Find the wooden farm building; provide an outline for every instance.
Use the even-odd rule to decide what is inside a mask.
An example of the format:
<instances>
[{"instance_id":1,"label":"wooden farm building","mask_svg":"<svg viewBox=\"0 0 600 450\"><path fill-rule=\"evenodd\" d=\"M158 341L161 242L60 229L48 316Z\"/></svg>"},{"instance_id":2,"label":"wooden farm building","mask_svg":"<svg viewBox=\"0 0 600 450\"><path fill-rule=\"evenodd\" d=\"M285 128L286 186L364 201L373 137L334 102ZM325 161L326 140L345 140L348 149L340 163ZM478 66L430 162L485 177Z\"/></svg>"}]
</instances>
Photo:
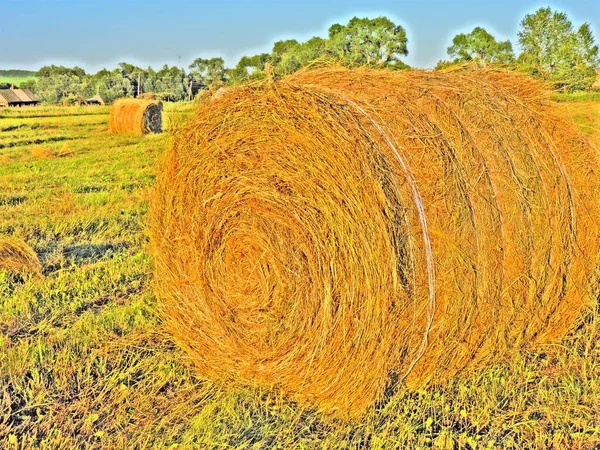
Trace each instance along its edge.
<instances>
[{"instance_id":1,"label":"wooden farm building","mask_svg":"<svg viewBox=\"0 0 600 450\"><path fill-rule=\"evenodd\" d=\"M7 106L36 106L39 102L39 98L29 90L25 89L0 89L0 107Z\"/></svg>"}]
</instances>

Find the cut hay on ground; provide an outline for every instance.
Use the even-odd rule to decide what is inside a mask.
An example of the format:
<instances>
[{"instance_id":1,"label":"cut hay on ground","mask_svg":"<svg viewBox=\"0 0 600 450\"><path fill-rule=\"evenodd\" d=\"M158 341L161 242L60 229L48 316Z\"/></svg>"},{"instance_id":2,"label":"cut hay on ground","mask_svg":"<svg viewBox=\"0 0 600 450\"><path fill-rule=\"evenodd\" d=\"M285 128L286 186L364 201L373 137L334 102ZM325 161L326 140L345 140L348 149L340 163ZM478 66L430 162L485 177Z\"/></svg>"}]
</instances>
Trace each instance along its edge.
<instances>
[{"instance_id":1,"label":"cut hay on ground","mask_svg":"<svg viewBox=\"0 0 600 450\"><path fill-rule=\"evenodd\" d=\"M278 386L305 403L340 416L356 415L383 398L387 386L417 388L432 382L441 382L459 371L507 358L524 346L560 340L593 299L590 277L598 257L599 163L596 151L563 120L538 84L518 74L488 71L452 73L409 71L399 72L329 68L299 73L281 81L239 88L203 108L180 131L166 157L153 199L151 228L157 294L163 308L166 326L204 376L238 384Z\"/></svg>"},{"instance_id":2,"label":"cut hay on ground","mask_svg":"<svg viewBox=\"0 0 600 450\"><path fill-rule=\"evenodd\" d=\"M51 148L40 146L34 146L31 150L31 156L34 158L38 159L53 158L55 155Z\"/></svg>"},{"instance_id":3,"label":"cut hay on ground","mask_svg":"<svg viewBox=\"0 0 600 450\"><path fill-rule=\"evenodd\" d=\"M4 270L11 272L18 273L22 275L29 274L41 274L41 265L38 257L34 250L23 241L15 238L8 237L0 238L0 270Z\"/></svg>"},{"instance_id":4,"label":"cut hay on ground","mask_svg":"<svg viewBox=\"0 0 600 450\"><path fill-rule=\"evenodd\" d=\"M220 86L220 87L213 89L210 86L209 89L204 89L198 92L198 93L195 97L195 101L201 103L209 101L213 101L221 99L227 92L231 90L231 88Z\"/></svg>"},{"instance_id":5,"label":"cut hay on ground","mask_svg":"<svg viewBox=\"0 0 600 450\"><path fill-rule=\"evenodd\" d=\"M109 126L109 131L113 133L142 135L152 133L158 133L162 132L162 112L163 106L161 102L149 100L133 99L119 99L110 107Z\"/></svg>"}]
</instances>

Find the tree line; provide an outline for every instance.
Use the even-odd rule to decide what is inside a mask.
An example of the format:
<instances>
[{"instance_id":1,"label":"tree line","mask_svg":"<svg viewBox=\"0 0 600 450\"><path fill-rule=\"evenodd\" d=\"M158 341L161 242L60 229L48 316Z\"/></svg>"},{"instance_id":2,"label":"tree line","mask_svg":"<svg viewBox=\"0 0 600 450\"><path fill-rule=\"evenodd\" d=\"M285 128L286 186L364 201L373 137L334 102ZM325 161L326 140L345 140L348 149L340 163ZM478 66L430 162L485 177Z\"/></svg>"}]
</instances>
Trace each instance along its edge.
<instances>
[{"instance_id":1,"label":"tree line","mask_svg":"<svg viewBox=\"0 0 600 450\"><path fill-rule=\"evenodd\" d=\"M326 38L314 37L302 43L293 39L274 42L271 52L242 57L234 67L227 67L222 57L195 59L187 69L166 65L160 70L144 69L128 63L121 63L112 71L104 69L94 74L89 74L79 67L45 66L38 71L35 79L22 83L21 87L32 89L44 102L57 103L99 95L107 102L120 98L151 92L163 100L178 101L189 99L197 88L213 85L235 84L262 78L270 71L273 77L290 74L318 60L331 60L346 66L367 66L398 70L408 68L401 58L408 55L408 42L405 29L386 17L370 18L353 17L347 24L332 24ZM527 73L537 78L553 83L556 88L569 91L589 89L596 80L596 68L600 63L598 47L594 41L590 26L587 22L576 29L565 13L546 7L524 17L520 24L517 41L522 52L516 56L511 41L499 41L482 27L475 27L471 32L456 35L446 51L450 59L439 62L435 68L440 69L459 64L469 64L474 67L497 65Z\"/></svg>"},{"instance_id":2,"label":"tree line","mask_svg":"<svg viewBox=\"0 0 600 450\"><path fill-rule=\"evenodd\" d=\"M188 98L189 91L190 75L180 68L166 65L161 69L156 71L151 68L143 69L132 64L123 62L119 64L117 68L111 71L104 69L94 74L88 74L82 68L76 67L71 68L53 65L42 67L36 74L36 79L21 83L20 87L32 90L46 103L61 103L76 102L98 95L106 102L111 102L118 98L136 96L141 93L151 92L158 93L161 99L169 101L180 101Z\"/></svg>"},{"instance_id":3,"label":"tree line","mask_svg":"<svg viewBox=\"0 0 600 450\"><path fill-rule=\"evenodd\" d=\"M441 69L452 65L471 62L484 67L490 64L498 64L527 73L532 76L554 84L556 89L570 91L589 89L597 80L597 68L600 64L599 51L588 22L576 29L565 12L555 11L548 7L538 9L535 13L526 15L519 25L518 42L522 52L516 57L510 41L499 42L483 28L477 27L467 34L457 34L446 51L452 59L448 61L440 61L436 68Z\"/></svg>"}]
</instances>

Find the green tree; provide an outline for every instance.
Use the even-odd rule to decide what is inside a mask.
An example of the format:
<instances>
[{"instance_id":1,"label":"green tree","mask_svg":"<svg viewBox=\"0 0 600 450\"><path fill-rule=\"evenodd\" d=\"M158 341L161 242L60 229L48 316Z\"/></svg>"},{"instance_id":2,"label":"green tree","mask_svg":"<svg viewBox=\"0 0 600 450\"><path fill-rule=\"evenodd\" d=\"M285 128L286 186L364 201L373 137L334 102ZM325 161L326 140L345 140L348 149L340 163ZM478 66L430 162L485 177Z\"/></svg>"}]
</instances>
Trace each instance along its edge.
<instances>
[{"instance_id":1,"label":"green tree","mask_svg":"<svg viewBox=\"0 0 600 450\"><path fill-rule=\"evenodd\" d=\"M275 42L270 54L263 53L258 55L242 57L235 67L227 71L231 82L235 83L263 77L265 69L267 63L271 64L277 76L290 74L302 68L323 57L333 57L346 64L368 65L376 67L403 68L409 67L398 58L408 55L406 31L400 26L395 24L385 16L373 19L353 17L346 25L334 24L330 27L328 38L314 37L304 42L300 42L294 39L282 40Z\"/></svg>"},{"instance_id":2,"label":"green tree","mask_svg":"<svg viewBox=\"0 0 600 450\"><path fill-rule=\"evenodd\" d=\"M130 79L124 76L120 69L116 69L111 72L104 70L95 75L96 81L95 87L102 99L106 102L111 103L117 99L120 98L133 96L134 88Z\"/></svg>"},{"instance_id":3,"label":"green tree","mask_svg":"<svg viewBox=\"0 0 600 450\"><path fill-rule=\"evenodd\" d=\"M550 7L545 7L525 16L521 23L521 28L518 34L519 41L522 51L518 59L519 67L533 75L555 83L556 87L567 90L576 90L589 88L595 82L595 68L600 64L598 47L595 43L589 24L585 23L575 30L572 23L565 12L552 11Z\"/></svg>"},{"instance_id":4,"label":"green tree","mask_svg":"<svg viewBox=\"0 0 600 450\"><path fill-rule=\"evenodd\" d=\"M157 83L158 79L156 71L151 68L153 67L149 67L144 71L144 76L142 82L143 92L147 93L149 92L154 93L158 92Z\"/></svg>"},{"instance_id":5,"label":"green tree","mask_svg":"<svg viewBox=\"0 0 600 450\"><path fill-rule=\"evenodd\" d=\"M456 64L456 62L445 60L439 60L435 67L435 70L442 70L452 66Z\"/></svg>"},{"instance_id":6,"label":"green tree","mask_svg":"<svg viewBox=\"0 0 600 450\"><path fill-rule=\"evenodd\" d=\"M163 100L170 101L181 101L189 98L190 79L183 70L175 66L169 67L168 65L164 65L162 69L156 72L155 91Z\"/></svg>"},{"instance_id":7,"label":"green tree","mask_svg":"<svg viewBox=\"0 0 600 450\"><path fill-rule=\"evenodd\" d=\"M224 82L226 79L226 72L224 60L220 57L217 57L208 59L199 58L195 59L189 67L192 75L195 79L207 85L218 81Z\"/></svg>"},{"instance_id":8,"label":"green tree","mask_svg":"<svg viewBox=\"0 0 600 450\"><path fill-rule=\"evenodd\" d=\"M328 47L333 55L346 62L354 64L398 68L406 68L406 64L401 61L399 57L408 55L407 40L406 32L402 26L394 24L391 20L385 17L379 17L374 19L353 17L346 25L334 24L329 29L329 38Z\"/></svg>"},{"instance_id":9,"label":"green tree","mask_svg":"<svg viewBox=\"0 0 600 450\"><path fill-rule=\"evenodd\" d=\"M475 27L470 33L466 34L462 33L455 36L452 41L452 45L447 50L448 55L452 58L454 63L460 63L472 61L476 61L482 66L492 63L511 63L514 59L514 55L511 42L509 40L501 42L496 41L495 37L481 27Z\"/></svg>"},{"instance_id":10,"label":"green tree","mask_svg":"<svg viewBox=\"0 0 600 450\"><path fill-rule=\"evenodd\" d=\"M293 39L283 40L275 42L273 48L272 53L275 58L280 57L286 53L288 53L298 47L301 44L297 40ZM276 63L279 61L275 60L274 62Z\"/></svg>"},{"instance_id":11,"label":"green tree","mask_svg":"<svg viewBox=\"0 0 600 450\"><path fill-rule=\"evenodd\" d=\"M134 77L139 73L144 73L143 69L140 68L132 64L124 62L120 62L117 67L121 71L122 75L130 79Z\"/></svg>"},{"instance_id":12,"label":"green tree","mask_svg":"<svg viewBox=\"0 0 600 450\"><path fill-rule=\"evenodd\" d=\"M299 43L294 40L284 41L280 41L274 44L271 60L274 64L276 73L281 74L289 74L294 72L329 53L328 44L328 40L318 37L314 37L303 43Z\"/></svg>"},{"instance_id":13,"label":"green tree","mask_svg":"<svg viewBox=\"0 0 600 450\"><path fill-rule=\"evenodd\" d=\"M61 66L50 65L40 68L36 74L37 77L42 77L46 78L57 75L68 75L82 78L86 74L84 70L76 66L72 68Z\"/></svg>"},{"instance_id":14,"label":"green tree","mask_svg":"<svg viewBox=\"0 0 600 450\"><path fill-rule=\"evenodd\" d=\"M138 92L141 94L143 90L142 88L143 84L143 79L145 75L145 71L142 69L132 64L124 62L118 63L118 70L122 73L123 77L129 80L132 87L132 91L136 96Z\"/></svg>"},{"instance_id":15,"label":"green tree","mask_svg":"<svg viewBox=\"0 0 600 450\"><path fill-rule=\"evenodd\" d=\"M242 82L254 78L260 78L264 73L266 66L271 60L271 56L267 53L263 53L251 56L243 56L234 68L228 71L229 78L235 83Z\"/></svg>"},{"instance_id":16,"label":"green tree","mask_svg":"<svg viewBox=\"0 0 600 450\"><path fill-rule=\"evenodd\" d=\"M43 102L52 103L59 103L72 98L83 97L88 79L84 70L78 67L70 68L52 65L42 67L36 74L37 79L35 87L38 95Z\"/></svg>"}]
</instances>

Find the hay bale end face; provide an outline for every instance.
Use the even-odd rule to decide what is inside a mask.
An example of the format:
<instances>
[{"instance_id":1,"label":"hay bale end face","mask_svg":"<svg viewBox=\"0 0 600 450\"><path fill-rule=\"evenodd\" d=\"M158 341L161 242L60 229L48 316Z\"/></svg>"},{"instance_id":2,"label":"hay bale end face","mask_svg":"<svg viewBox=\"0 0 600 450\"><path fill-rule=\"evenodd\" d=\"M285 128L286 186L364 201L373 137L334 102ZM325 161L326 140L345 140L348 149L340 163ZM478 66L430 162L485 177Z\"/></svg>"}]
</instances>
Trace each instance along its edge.
<instances>
[{"instance_id":1,"label":"hay bale end face","mask_svg":"<svg viewBox=\"0 0 600 450\"><path fill-rule=\"evenodd\" d=\"M306 403L338 416L359 415L381 398L393 378L412 389L509 356L526 345L559 340L593 299L589 277L595 265L599 247L597 190L600 164L594 149L557 115L538 84L518 74L487 71L451 73L399 72L330 68L298 73L279 82L243 87L202 108L178 133L165 159L152 202L151 233L155 267L155 288L170 332L204 376L240 384L278 386Z\"/></svg>"},{"instance_id":2,"label":"hay bale end face","mask_svg":"<svg viewBox=\"0 0 600 450\"><path fill-rule=\"evenodd\" d=\"M141 135L152 133L158 133L162 132L162 113L163 107L162 102L152 100L132 99L121 99L114 102L110 109L109 122L109 129L110 133Z\"/></svg>"}]
</instances>

